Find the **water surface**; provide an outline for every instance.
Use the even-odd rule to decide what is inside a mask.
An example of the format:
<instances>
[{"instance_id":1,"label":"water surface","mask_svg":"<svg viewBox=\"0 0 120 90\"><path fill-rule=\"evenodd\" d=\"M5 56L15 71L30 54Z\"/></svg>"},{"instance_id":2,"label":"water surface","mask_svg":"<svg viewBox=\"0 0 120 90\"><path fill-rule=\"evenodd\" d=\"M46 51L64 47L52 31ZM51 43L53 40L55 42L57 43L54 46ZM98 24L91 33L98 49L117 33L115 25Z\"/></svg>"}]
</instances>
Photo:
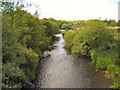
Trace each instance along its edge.
<instances>
[{"instance_id":1,"label":"water surface","mask_svg":"<svg viewBox=\"0 0 120 90\"><path fill-rule=\"evenodd\" d=\"M81 57L70 55L69 56L64 48L63 49L64 45L62 44L64 41L62 34L58 34L57 37L60 37L59 42L58 40L55 44L56 47L53 50L49 52L45 52L45 54L48 54L48 57L40 61L39 66L37 72L38 72L38 76L36 82L36 86L40 88L108 88L112 85L112 81L109 81L111 80L105 78L101 73L97 72L94 66L95 65L90 64L90 60L86 57L83 56Z\"/></svg>"}]
</instances>

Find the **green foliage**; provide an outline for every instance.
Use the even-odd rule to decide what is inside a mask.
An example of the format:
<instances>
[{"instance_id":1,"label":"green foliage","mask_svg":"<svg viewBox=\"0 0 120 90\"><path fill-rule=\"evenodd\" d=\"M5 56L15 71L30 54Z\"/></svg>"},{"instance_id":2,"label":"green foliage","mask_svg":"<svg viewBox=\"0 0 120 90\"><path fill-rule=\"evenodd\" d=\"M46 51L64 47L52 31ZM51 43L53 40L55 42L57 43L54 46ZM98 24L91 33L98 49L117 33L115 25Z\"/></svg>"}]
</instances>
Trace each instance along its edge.
<instances>
[{"instance_id":1,"label":"green foliage","mask_svg":"<svg viewBox=\"0 0 120 90\"><path fill-rule=\"evenodd\" d=\"M97 20L88 20L85 25L81 25L79 30L74 31L70 31L66 33L65 33L64 37L66 48L70 50L72 54L84 54L91 57L92 58L92 62L96 64L96 66L98 69L107 70L113 75L114 81L114 85L112 87L116 88L120 87L120 75L118 71L120 68L120 63L118 53L118 48L118 32L113 29L110 29L112 30L106 28L107 26L104 22Z\"/></svg>"},{"instance_id":2,"label":"green foliage","mask_svg":"<svg viewBox=\"0 0 120 90\"><path fill-rule=\"evenodd\" d=\"M98 68L103 69L107 69L107 66L112 65L117 65L118 61L118 56L117 52L118 54L117 49L113 48L113 49L106 50L108 49L102 48L101 47L97 49L93 49L90 51L92 60L93 60L93 63L95 63L97 68L100 69Z\"/></svg>"},{"instance_id":3,"label":"green foliage","mask_svg":"<svg viewBox=\"0 0 120 90\"><path fill-rule=\"evenodd\" d=\"M117 24L117 26L120 26L120 19Z\"/></svg>"},{"instance_id":4,"label":"green foliage","mask_svg":"<svg viewBox=\"0 0 120 90\"><path fill-rule=\"evenodd\" d=\"M84 53L84 49L82 49L82 42L81 44L82 40L82 39L80 35L79 34L75 34L77 35L74 35L74 37L72 41L73 41L73 45L71 49L71 52L74 54L80 54Z\"/></svg>"},{"instance_id":5,"label":"green foliage","mask_svg":"<svg viewBox=\"0 0 120 90\"><path fill-rule=\"evenodd\" d=\"M5 63L7 64L3 64L2 68L3 66L2 78L2 82L3 86L2 84L3 88L16 88L21 87L20 84L21 80L25 78L24 72L18 67L20 66L18 66L14 63Z\"/></svg>"},{"instance_id":6,"label":"green foliage","mask_svg":"<svg viewBox=\"0 0 120 90\"><path fill-rule=\"evenodd\" d=\"M3 3L3 7L2 18L2 52L2 57L3 61L2 62L3 66L2 68L3 72L2 85L3 88L21 88L23 85L23 83L22 83L24 80L29 81L33 81L35 78L35 72L38 62L42 56L43 52L46 50L50 50L50 47L49 47L52 43L54 39L54 34L59 33L59 24L56 20L52 19L47 19L49 20L43 19L41 20L36 17L35 17L23 10L21 10L21 5L20 7L16 7L18 3L15 6L15 3L9 3L5 2L7 3ZM11 5L11 7L8 6Z\"/></svg>"},{"instance_id":7,"label":"green foliage","mask_svg":"<svg viewBox=\"0 0 120 90\"><path fill-rule=\"evenodd\" d=\"M113 75L114 79L114 86L113 84L112 88L120 88L120 67L119 67L115 65L110 65L109 64L108 69Z\"/></svg>"},{"instance_id":8,"label":"green foliage","mask_svg":"<svg viewBox=\"0 0 120 90\"><path fill-rule=\"evenodd\" d=\"M119 22L118 23L114 20L111 20L111 18L109 21L107 20L102 21L104 22L108 25L106 26L113 27L118 26Z\"/></svg>"},{"instance_id":9,"label":"green foliage","mask_svg":"<svg viewBox=\"0 0 120 90\"><path fill-rule=\"evenodd\" d=\"M104 45L108 46L112 44L109 43L112 43L114 41L112 33L110 33L110 31L106 29L106 28L105 24L100 21L88 21L88 25L87 23L86 27L83 28L85 29L80 31L81 35L82 39L83 37L83 42L87 43L90 48L96 48L100 46Z\"/></svg>"},{"instance_id":10,"label":"green foliage","mask_svg":"<svg viewBox=\"0 0 120 90\"><path fill-rule=\"evenodd\" d=\"M67 29L70 30L68 29L73 30L78 30L76 29L80 27L78 26L85 26L86 25L86 21L80 20L75 21L65 20L58 20L60 29L65 29L63 30Z\"/></svg>"},{"instance_id":11,"label":"green foliage","mask_svg":"<svg viewBox=\"0 0 120 90\"><path fill-rule=\"evenodd\" d=\"M72 28L72 24L70 23L63 23L61 27L61 29L71 29Z\"/></svg>"},{"instance_id":12,"label":"green foliage","mask_svg":"<svg viewBox=\"0 0 120 90\"><path fill-rule=\"evenodd\" d=\"M47 36L52 36L53 38L54 34L56 34L60 33L59 24L57 21L54 21L56 20L51 18L49 19L44 18L41 22L43 23L44 26L45 24L45 31Z\"/></svg>"},{"instance_id":13,"label":"green foliage","mask_svg":"<svg viewBox=\"0 0 120 90\"><path fill-rule=\"evenodd\" d=\"M115 20L112 20L109 25L109 26L113 27L118 25L117 24Z\"/></svg>"},{"instance_id":14,"label":"green foliage","mask_svg":"<svg viewBox=\"0 0 120 90\"><path fill-rule=\"evenodd\" d=\"M68 49L72 47L73 43L74 42L72 42L75 35L75 32L69 31L68 30L64 36L66 46Z\"/></svg>"}]
</instances>

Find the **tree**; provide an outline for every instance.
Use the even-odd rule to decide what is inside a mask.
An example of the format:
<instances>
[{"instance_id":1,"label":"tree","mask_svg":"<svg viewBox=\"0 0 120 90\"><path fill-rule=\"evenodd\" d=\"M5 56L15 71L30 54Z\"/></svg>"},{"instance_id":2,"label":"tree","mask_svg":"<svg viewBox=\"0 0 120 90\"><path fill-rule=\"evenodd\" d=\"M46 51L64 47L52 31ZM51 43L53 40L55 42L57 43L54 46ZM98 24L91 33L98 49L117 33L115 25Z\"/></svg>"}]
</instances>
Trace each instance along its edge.
<instances>
[{"instance_id":1,"label":"tree","mask_svg":"<svg viewBox=\"0 0 120 90\"><path fill-rule=\"evenodd\" d=\"M66 24L68 23L64 23L63 25L62 23L61 29L71 29L72 28L72 24L70 23Z\"/></svg>"},{"instance_id":2,"label":"tree","mask_svg":"<svg viewBox=\"0 0 120 90\"><path fill-rule=\"evenodd\" d=\"M115 20L112 20L109 25L110 26L115 27L113 26L117 26L117 24Z\"/></svg>"}]
</instances>

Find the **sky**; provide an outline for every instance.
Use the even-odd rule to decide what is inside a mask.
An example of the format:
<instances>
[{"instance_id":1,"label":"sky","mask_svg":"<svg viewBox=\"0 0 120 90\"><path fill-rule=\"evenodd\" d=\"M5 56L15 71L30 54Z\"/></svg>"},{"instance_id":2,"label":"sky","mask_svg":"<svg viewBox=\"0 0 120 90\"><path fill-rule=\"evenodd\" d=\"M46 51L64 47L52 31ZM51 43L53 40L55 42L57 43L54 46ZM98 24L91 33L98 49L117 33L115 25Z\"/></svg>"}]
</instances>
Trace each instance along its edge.
<instances>
[{"instance_id":1,"label":"sky","mask_svg":"<svg viewBox=\"0 0 120 90\"><path fill-rule=\"evenodd\" d=\"M110 20L108 19L113 19L117 21L118 21L118 3L120 0L25 0L25 2L32 3L33 3L38 6L37 9L39 14L39 18L53 18L57 20L84 20L95 19L99 19L100 16L101 18L101 20L106 20L104 19ZM34 6L30 6L32 7L27 8L27 11L31 13L32 14L34 14L36 10L36 7Z\"/></svg>"}]
</instances>

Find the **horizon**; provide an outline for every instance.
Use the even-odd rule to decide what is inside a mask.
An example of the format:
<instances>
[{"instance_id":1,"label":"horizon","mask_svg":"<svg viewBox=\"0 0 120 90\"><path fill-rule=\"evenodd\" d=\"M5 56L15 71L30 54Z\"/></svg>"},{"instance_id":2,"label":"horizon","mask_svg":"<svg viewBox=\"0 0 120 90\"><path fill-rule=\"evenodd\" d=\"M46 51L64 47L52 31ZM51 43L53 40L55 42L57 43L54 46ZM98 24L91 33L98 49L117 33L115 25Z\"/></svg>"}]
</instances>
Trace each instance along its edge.
<instances>
[{"instance_id":1,"label":"horizon","mask_svg":"<svg viewBox=\"0 0 120 90\"><path fill-rule=\"evenodd\" d=\"M24 3L33 3L37 6L34 6L34 5L28 8L26 8L27 11L33 15L36 11L37 9L39 16L40 19L45 18L53 18L57 20L70 20L74 21L79 20L86 20L97 19L101 18L101 20L111 20L109 19L113 20L118 21L118 4L119 0L100 0L102 1L96 0L90 0L92 1L87 0L81 1L83 0L56 0L58 1L54 0L35 0L27 1L29 0L24 0Z\"/></svg>"}]
</instances>

